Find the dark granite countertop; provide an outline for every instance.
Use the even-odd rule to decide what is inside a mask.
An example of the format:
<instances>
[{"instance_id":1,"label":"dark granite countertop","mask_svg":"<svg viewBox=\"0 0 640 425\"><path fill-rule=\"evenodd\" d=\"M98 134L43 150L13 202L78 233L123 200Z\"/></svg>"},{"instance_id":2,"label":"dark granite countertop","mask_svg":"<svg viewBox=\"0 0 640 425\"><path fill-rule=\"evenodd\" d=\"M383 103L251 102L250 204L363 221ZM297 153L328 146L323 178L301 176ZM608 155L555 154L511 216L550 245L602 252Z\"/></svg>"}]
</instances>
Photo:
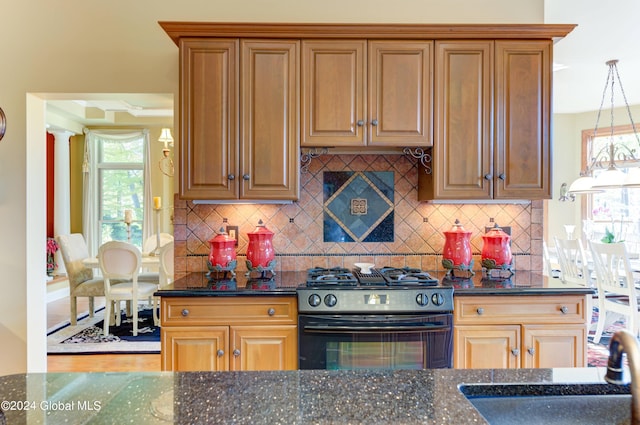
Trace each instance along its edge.
<instances>
[{"instance_id":1,"label":"dark granite countertop","mask_svg":"<svg viewBox=\"0 0 640 425\"><path fill-rule=\"evenodd\" d=\"M175 281L172 285L157 292L156 295L168 297L219 296L232 296L243 295L260 296L295 295L297 286L303 285L306 280L306 271L286 271L264 277L255 273L248 277L242 273L238 273L235 278L219 275L210 276L204 272L191 273L184 277ZM487 279L480 271L470 278L457 277L451 278L440 272L430 272L431 275L439 280L441 285L454 287L454 295L536 295L591 294L595 293L595 289L571 283L563 283L560 279L547 277L538 272L518 271L508 279L496 277Z\"/></svg>"},{"instance_id":2,"label":"dark granite countertop","mask_svg":"<svg viewBox=\"0 0 640 425\"><path fill-rule=\"evenodd\" d=\"M440 369L411 371L325 371L235 372L60 373L0 376L0 397L7 424L31 423L167 424L233 423L238 424L454 424L458 425L487 423L460 391L457 385L477 383L588 383L604 387L604 368L577 368L573 369L521 369L465 370Z\"/></svg>"}]
</instances>

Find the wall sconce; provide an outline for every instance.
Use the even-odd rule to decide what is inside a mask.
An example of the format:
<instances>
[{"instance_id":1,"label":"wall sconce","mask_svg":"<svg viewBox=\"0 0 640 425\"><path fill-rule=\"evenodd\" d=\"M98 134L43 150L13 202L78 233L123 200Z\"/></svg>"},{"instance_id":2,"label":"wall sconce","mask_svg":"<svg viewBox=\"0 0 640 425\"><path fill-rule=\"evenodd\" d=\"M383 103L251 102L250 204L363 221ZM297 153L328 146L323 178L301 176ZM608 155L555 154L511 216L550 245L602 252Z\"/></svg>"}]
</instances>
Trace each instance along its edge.
<instances>
[{"instance_id":1,"label":"wall sconce","mask_svg":"<svg viewBox=\"0 0 640 425\"><path fill-rule=\"evenodd\" d=\"M158 141L164 143L163 154L163 158L159 162L159 167L162 173L172 178L174 174L174 166L172 161L169 155L169 145L173 146L174 142L171 132L169 128L163 128L159 137Z\"/></svg>"},{"instance_id":2,"label":"wall sconce","mask_svg":"<svg viewBox=\"0 0 640 425\"><path fill-rule=\"evenodd\" d=\"M567 183L562 183L561 187L560 188L560 196L558 200L562 202L564 202L569 201L574 202L576 197L574 193L570 193L568 187Z\"/></svg>"}]
</instances>

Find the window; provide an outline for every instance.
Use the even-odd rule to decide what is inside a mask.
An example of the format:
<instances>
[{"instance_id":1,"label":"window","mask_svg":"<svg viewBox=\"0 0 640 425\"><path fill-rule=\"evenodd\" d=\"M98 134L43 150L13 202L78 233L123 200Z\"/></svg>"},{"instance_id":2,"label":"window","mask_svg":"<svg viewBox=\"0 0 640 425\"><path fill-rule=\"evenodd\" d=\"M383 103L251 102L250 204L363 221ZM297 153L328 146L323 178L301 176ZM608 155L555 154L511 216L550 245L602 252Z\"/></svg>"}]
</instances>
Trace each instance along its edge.
<instances>
[{"instance_id":1,"label":"window","mask_svg":"<svg viewBox=\"0 0 640 425\"><path fill-rule=\"evenodd\" d=\"M624 240L639 234L640 224L640 188L621 188L619 189L609 189L603 192L587 196L583 211L584 225L584 230L588 239L600 240L607 229L615 234L617 240ZM610 127L598 131L597 135L593 138L593 130L583 130L583 152L582 159L584 169L587 165L587 156L590 151L594 157L602 148L606 149L609 145L612 132ZM640 157L640 147L632 126L613 127L614 145L624 145L633 150L636 157ZM636 167L640 165L640 161L630 161L626 162L617 160L616 164L622 172L627 172L630 167ZM604 170L598 168L594 173L594 177Z\"/></svg>"},{"instance_id":2,"label":"window","mask_svg":"<svg viewBox=\"0 0 640 425\"><path fill-rule=\"evenodd\" d=\"M130 227L130 242L141 248L144 240L151 235L148 223L152 223L150 172L148 164L149 150L148 130L95 130L85 129L85 149L83 167L84 178L83 185L83 233L87 242L90 255L95 256L100 245L111 240L127 241L129 237L124 219L126 210L132 210L132 223Z\"/></svg>"},{"instance_id":3,"label":"window","mask_svg":"<svg viewBox=\"0 0 640 425\"><path fill-rule=\"evenodd\" d=\"M141 248L142 244L142 226L144 214L144 140L142 136L138 138L125 140L112 140L99 138L97 146L98 160L97 166L98 174L98 185L97 210L99 214L98 222L100 239L99 244L113 240L128 241L127 228L123 221L126 209L133 210L133 221L131 225L131 242Z\"/></svg>"}]
</instances>

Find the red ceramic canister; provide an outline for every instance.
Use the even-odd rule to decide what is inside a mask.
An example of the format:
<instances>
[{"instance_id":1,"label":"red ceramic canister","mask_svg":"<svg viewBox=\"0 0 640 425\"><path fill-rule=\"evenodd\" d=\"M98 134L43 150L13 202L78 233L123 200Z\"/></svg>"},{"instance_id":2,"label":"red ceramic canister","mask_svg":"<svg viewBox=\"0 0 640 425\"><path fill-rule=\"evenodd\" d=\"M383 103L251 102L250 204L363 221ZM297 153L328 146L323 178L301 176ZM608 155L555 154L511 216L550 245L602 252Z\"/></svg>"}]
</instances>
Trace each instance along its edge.
<instances>
[{"instance_id":1,"label":"red ceramic canister","mask_svg":"<svg viewBox=\"0 0 640 425\"><path fill-rule=\"evenodd\" d=\"M271 261L275 259L275 252L273 247L272 240L274 233L268 229L260 219L258 224L254 231L248 233L249 242L246 254L248 263L249 261L253 268L261 267L266 268Z\"/></svg>"},{"instance_id":2,"label":"red ceramic canister","mask_svg":"<svg viewBox=\"0 0 640 425\"><path fill-rule=\"evenodd\" d=\"M223 228L220 229L216 236L209 240L210 250L209 260L212 266L218 266L224 268L228 266L231 261L236 259L235 243L236 243L235 239L231 237L225 232Z\"/></svg>"},{"instance_id":3,"label":"red ceramic canister","mask_svg":"<svg viewBox=\"0 0 640 425\"><path fill-rule=\"evenodd\" d=\"M472 260L471 237L472 232L466 231L457 218L454 224L449 231L444 231L445 238L445 242L443 250L443 260L450 260L453 264L454 267L465 266L469 266Z\"/></svg>"},{"instance_id":4,"label":"red ceramic canister","mask_svg":"<svg viewBox=\"0 0 640 425\"><path fill-rule=\"evenodd\" d=\"M510 236L506 233L495 223L495 226L484 235L482 235L483 241L483 246L481 256L484 265L486 259L494 261L496 267L509 266L512 261L512 255L510 245Z\"/></svg>"}]
</instances>

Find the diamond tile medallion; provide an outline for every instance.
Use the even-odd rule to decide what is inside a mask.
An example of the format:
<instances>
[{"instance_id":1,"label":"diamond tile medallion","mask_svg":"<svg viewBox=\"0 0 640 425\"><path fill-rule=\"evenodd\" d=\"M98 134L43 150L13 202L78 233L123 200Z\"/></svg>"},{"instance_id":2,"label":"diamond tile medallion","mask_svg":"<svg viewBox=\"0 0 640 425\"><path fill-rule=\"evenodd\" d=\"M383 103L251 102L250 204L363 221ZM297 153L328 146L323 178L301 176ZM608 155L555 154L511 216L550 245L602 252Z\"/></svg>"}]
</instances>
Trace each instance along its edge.
<instances>
[{"instance_id":1,"label":"diamond tile medallion","mask_svg":"<svg viewBox=\"0 0 640 425\"><path fill-rule=\"evenodd\" d=\"M339 172L325 171L323 175L323 222L324 233L323 238L324 242L394 242L394 171L366 171L362 172L346 171Z\"/></svg>"}]
</instances>

